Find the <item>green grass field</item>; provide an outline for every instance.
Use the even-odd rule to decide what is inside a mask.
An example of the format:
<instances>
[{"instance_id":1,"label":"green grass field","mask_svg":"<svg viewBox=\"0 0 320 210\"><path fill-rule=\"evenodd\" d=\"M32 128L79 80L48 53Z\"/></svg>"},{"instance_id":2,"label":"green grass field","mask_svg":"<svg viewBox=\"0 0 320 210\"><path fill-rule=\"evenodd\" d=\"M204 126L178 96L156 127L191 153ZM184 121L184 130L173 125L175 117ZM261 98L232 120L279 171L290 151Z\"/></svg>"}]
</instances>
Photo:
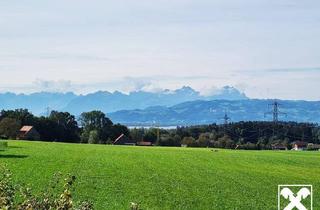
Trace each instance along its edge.
<instances>
[{"instance_id":1,"label":"green grass field","mask_svg":"<svg viewBox=\"0 0 320 210\"><path fill-rule=\"evenodd\" d=\"M277 209L277 190L278 184L312 184L314 189L314 209L320 209L320 152L264 151L241 151L221 150L214 152L209 149L175 148L157 147L138 147L68 144L15 141L9 141L9 149L0 152L0 163L6 163L14 174L14 179L19 183L31 183L34 190L39 191L43 189L55 172L71 173L77 176L75 199L80 200L88 199L94 202L96 209L129 209L129 202L136 202L141 204L142 209L273 209Z\"/></svg>"}]
</instances>

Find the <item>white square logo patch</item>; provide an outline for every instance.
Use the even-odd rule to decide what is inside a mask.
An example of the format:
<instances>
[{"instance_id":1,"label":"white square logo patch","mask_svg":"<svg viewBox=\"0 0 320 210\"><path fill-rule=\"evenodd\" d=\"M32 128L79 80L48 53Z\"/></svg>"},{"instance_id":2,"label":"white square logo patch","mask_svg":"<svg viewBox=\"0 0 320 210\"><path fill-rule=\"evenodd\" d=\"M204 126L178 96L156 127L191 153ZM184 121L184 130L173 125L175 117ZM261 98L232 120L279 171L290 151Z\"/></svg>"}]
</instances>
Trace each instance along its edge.
<instances>
[{"instance_id":1,"label":"white square logo patch","mask_svg":"<svg viewBox=\"0 0 320 210\"><path fill-rule=\"evenodd\" d=\"M278 188L278 210L311 210L313 209L312 192L312 185L279 185Z\"/></svg>"}]
</instances>

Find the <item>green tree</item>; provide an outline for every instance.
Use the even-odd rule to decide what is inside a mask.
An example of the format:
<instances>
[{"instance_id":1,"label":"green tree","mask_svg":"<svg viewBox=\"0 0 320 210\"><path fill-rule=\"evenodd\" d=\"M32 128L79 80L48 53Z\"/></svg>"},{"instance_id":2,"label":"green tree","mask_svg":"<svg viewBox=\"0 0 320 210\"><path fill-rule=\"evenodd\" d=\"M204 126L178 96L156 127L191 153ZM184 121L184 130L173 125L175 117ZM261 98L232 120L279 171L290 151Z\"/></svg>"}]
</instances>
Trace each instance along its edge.
<instances>
[{"instance_id":1,"label":"green tree","mask_svg":"<svg viewBox=\"0 0 320 210\"><path fill-rule=\"evenodd\" d=\"M64 112L52 111L49 117L49 121L50 120L57 124L57 133L60 139L66 142L79 142L79 129L78 124L74 116L67 112Z\"/></svg>"},{"instance_id":2,"label":"green tree","mask_svg":"<svg viewBox=\"0 0 320 210\"><path fill-rule=\"evenodd\" d=\"M111 138L113 133L113 125L112 121L108 118L106 116L103 112L99 111L93 111L89 112L85 112L81 114L80 119L81 124L83 128L83 131L81 135L81 141L84 142L88 142L90 136L90 132L93 131L97 131L98 133L98 142L102 143L106 143L107 139Z\"/></svg>"},{"instance_id":3,"label":"green tree","mask_svg":"<svg viewBox=\"0 0 320 210\"><path fill-rule=\"evenodd\" d=\"M210 139L211 135L210 133L204 133L200 134L200 135L197 141L197 142L200 147L206 147L210 146L211 140L212 140L214 139Z\"/></svg>"},{"instance_id":4,"label":"green tree","mask_svg":"<svg viewBox=\"0 0 320 210\"><path fill-rule=\"evenodd\" d=\"M17 120L12 118L3 118L0 122L0 136L6 137L12 139L16 139L18 132L21 127L21 123Z\"/></svg>"},{"instance_id":5,"label":"green tree","mask_svg":"<svg viewBox=\"0 0 320 210\"><path fill-rule=\"evenodd\" d=\"M0 120L4 118L11 118L15 119L21 123L21 125L34 125L36 120L36 117L26 109L18 109L14 110L6 110L8 111L3 110L1 111L0 116Z\"/></svg>"},{"instance_id":6,"label":"green tree","mask_svg":"<svg viewBox=\"0 0 320 210\"><path fill-rule=\"evenodd\" d=\"M233 140L227 135L224 135L224 136L218 139L219 140L215 142L214 145L215 147L222 148L226 148L231 149L235 148L235 144Z\"/></svg>"},{"instance_id":7,"label":"green tree","mask_svg":"<svg viewBox=\"0 0 320 210\"><path fill-rule=\"evenodd\" d=\"M158 132L156 128L151 128L147 130L143 138L145 142L146 141L155 143L157 140L157 132Z\"/></svg>"},{"instance_id":8,"label":"green tree","mask_svg":"<svg viewBox=\"0 0 320 210\"><path fill-rule=\"evenodd\" d=\"M163 135L161 135L160 140L158 144L161 146L181 146L181 137L179 135L175 135L165 134Z\"/></svg>"},{"instance_id":9,"label":"green tree","mask_svg":"<svg viewBox=\"0 0 320 210\"><path fill-rule=\"evenodd\" d=\"M196 144L196 140L192 137L185 137L183 138L181 143L184 145L190 146L194 146Z\"/></svg>"},{"instance_id":10,"label":"green tree","mask_svg":"<svg viewBox=\"0 0 320 210\"><path fill-rule=\"evenodd\" d=\"M110 139L114 140L119 137L119 136L123 134L127 137L131 134L130 133L127 127L123 125L119 124L114 124L112 127L112 131L110 137Z\"/></svg>"},{"instance_id":11,"label":"green tree","mask_svg":"<svg viewBox=\"0 0 320 210\"><path fill-rule=\"evenodd\" d=\"M91 132L90 130L88 141L89 144L95 144L99 143L100 139L99 138L99 134L97 130L92 130Z\"/></svg>"},{"instance_id":12,"label":"green tree","mask_svg":"<svg viewBox=\"0 0 320 210\"><path fill-rule=\"evenodd\" d=\"M145 132L144 128L134 128L130 130L130 137L133 141L138 142L143 141L144 133Z\"/></svg>"}]
</instances>

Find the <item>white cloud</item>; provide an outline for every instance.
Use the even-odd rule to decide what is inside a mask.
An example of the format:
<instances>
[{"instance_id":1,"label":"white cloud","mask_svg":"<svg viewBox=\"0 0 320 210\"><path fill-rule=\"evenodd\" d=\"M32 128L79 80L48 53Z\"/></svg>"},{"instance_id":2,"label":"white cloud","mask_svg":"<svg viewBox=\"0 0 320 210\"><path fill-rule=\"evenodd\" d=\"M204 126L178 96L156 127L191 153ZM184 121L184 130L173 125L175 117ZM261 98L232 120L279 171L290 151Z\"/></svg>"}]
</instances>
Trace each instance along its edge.
<instances>
[{"instance_id":1,"label":"white cloud","mask_svg":"<svg viewBox=\"0 0 320 210\"><path fill-rule=\"evenodd\" d=\"M38 79L33 82L33 86L35 86L35 89L40 91L55 92L66 92L71 89L72 89L72 84L70 80L59 80L57 81L49 80Z\"/></svg>"}]
</instances>

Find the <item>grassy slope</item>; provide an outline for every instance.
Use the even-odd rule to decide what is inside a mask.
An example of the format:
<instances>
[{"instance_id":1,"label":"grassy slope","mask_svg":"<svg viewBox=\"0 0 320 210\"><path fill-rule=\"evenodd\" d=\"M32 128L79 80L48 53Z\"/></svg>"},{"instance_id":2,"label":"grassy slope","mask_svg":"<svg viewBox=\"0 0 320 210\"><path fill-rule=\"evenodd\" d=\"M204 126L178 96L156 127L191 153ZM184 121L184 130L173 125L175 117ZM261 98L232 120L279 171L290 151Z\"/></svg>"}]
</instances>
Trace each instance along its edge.
<instances>
[{"instance_id":1,"label":"grassy slope","mask_svg":"<svg viewBox=\"0 0 320 210\"><path fill-rule=\"evenodd\" d=\"M18 181L22 183L31 183L36 190L42 189L51 178L53 173L59 171L66 173L71 173L77 176L77 187L75 195L77 199L89 199L95 202L96 209L128 209L129 202L140 202L144 209L235 209L277 209L277 184L313 184L314 190L314 209L320 209L320 152L284 152L262 151L235 151L221 150L217 152L213 152L209 149L173 148L156 147L150 148L95 145L76 145L68 144L10 141L8 151L0 151L0 163L7 163Z\"/></svg>"}]
</instances>

